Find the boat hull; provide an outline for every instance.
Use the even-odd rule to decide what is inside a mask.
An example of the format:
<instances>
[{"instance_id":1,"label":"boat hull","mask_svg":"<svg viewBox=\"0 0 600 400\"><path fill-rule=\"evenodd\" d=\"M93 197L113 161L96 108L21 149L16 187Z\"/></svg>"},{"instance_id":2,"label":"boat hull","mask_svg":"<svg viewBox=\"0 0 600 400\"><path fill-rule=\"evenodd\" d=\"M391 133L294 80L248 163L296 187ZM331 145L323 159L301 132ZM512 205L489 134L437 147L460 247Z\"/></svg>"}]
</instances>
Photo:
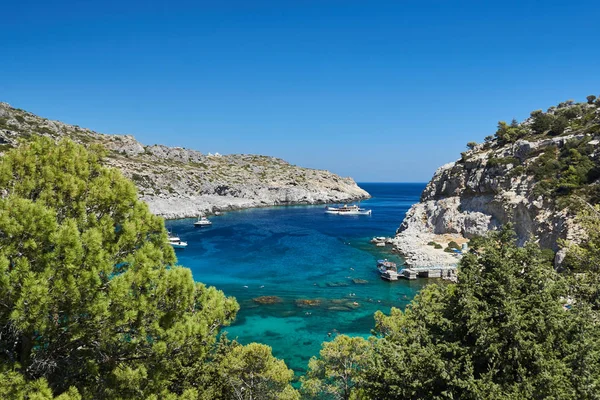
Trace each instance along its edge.
<instances>
[{"instance_id":1,"label":"boat hull","mask_svg":"<svg viewBox=\"0 0 600 400\"><path fill-rule=\"evenodd\" d=\"M359 211L345 211L329 210L324 211L329 214L342 215L369 215L373 214L371 210Z\"/></svg>"}]
</instances>

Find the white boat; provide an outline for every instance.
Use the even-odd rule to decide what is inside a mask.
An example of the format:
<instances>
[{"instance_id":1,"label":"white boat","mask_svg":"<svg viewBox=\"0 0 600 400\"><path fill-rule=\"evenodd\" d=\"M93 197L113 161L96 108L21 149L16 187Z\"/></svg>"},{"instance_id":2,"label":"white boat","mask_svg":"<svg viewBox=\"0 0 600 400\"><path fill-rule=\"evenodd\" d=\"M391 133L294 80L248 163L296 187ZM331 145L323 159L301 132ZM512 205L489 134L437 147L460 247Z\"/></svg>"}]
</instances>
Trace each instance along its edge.
<instances>
[{"instance_id":1,"label":"white boat","mask_svg":"<svg viewBox=\"0 0 600 400\"><path fill-rule=\"evenodd\" d=\"M390 281L397 281L398 279L399 273L392 269L390 269L385 271L381 274L381 278Z\"/></svg>"},{"instance_id":2,"label":"white boat","mask_svg":"<svg viewBox=\"0 0 600 400\"><path fill-rule=\"evenodd\" d=\"M361 208L357 205L344 205L341 207L326 207L325 212L330 214L343 215L371 215L372 211L373 210L369 210Z\"/></svg>"},{"instance_id":3,"label":"white boat","mask_svg":"<svg viewBox=\"0 0 600 400\"><path fill-rule=\"evenodd\" d=\"M169 233L168 240L172 247L177 248L183 248L187 247L188 243L183 241L177 236L173 236L170 234Z\"/></svg>"},{"instance_id":4,"label":"white boat","mask_svg":"<svg viewBox=\"0 0 600 400\"><path fill-rule=\"evenodd\" d=\"M205 216L199 216L197 221L195 223L194 221L194 226L199 227L209 226L212 225L212 222L208 220Z\"/></svg>"}]
</instances>

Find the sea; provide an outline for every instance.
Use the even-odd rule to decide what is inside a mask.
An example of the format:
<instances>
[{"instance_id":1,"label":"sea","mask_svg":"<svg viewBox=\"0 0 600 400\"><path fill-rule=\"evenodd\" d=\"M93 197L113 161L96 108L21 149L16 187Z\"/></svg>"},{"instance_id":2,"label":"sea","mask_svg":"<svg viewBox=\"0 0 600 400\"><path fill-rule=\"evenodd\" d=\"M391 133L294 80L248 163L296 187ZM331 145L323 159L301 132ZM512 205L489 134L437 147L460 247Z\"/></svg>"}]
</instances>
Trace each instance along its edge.
<instances>
[{"instance_id":1,"label":"sea","mask_svg":"<svg viewBox=\"0 0 600 400\"><path fill-rule=\"evenodd\" d=\"M381 249L368 241L375 236L393 236L411 205L418 202L425 183L358 183L361 187L370 193L373 198L361 202L361 207L373 210L370 216L343 216L326 214L323 206L286 206L233 211L210 217L213 226L205 228L194 228L192 219L166 221L167 228L189 243L187 248L176 251L179 264L191 269L195 280L215 287L236 298L240 306L235 323L223 329L230 339L236 339L241 343L259 342L271 346L275 356L283 360L298 376L305 372L310 358L318 355L322 342L331 340L338 334L367 337L374 327L374 313L378 310L388 313L392 307L404 308L425 284L425 280L387 282L381 279L376 268L376 260L384 258L402 264L403 260L388 247ZM274 304L260 304L258 297L276 296Z\"/></svg>"}]
</instances>

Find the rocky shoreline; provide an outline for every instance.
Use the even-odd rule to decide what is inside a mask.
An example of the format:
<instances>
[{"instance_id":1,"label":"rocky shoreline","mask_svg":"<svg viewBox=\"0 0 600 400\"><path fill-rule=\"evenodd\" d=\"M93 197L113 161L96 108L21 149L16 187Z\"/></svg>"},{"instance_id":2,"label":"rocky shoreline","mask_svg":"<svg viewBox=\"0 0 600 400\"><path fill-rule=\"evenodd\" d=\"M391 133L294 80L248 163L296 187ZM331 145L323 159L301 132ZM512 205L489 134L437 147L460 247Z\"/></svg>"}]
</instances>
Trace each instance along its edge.
<instances>
[{"instance_id":1,"label":"rocky shoreline","mask_svg":"<svg viewBox=\"0 0 600 400\"><path fill-rule=\"evenodd\" d=\"M303 200L284 202L279 202L275 200L235 198L230 196L195 196L187 198L177 197L168 197L164 198L150 197L149 198L141 197L141 199L147 203L151 212L164 218L170 220L175 219L194 218L200 215L210 215L220 212L231 211L255 208L261 208L279 206L314 205L358 201L366 197L339 197L323 194L322 196L307 200Z\"/></svg>"},{"instance_id":2,"label":"rocky shoreline","mask_svg":"<svg viewBox=\"0 0 600 400\"><path fill-rule=\"evenodd\" d=\"M180 147L169 147L157 144L145 146L130 135L108 135L58 121L49 120L0 102L0 153L38 136L46 136L55 139L68 138L87 147L98 144L107 149L108 153L103 162L108 166L116 168L133 181L138 189L139 197L148 204L152 212L167 219L185 218L222 211L272 206L334 203L348 202L370 198L369 194L358 186L353 179L341 177L328 171L304 168L289 163L279 158L261 155L241 154L222 155L217 153L205 153Z\"/></svg>"}]
</instances>

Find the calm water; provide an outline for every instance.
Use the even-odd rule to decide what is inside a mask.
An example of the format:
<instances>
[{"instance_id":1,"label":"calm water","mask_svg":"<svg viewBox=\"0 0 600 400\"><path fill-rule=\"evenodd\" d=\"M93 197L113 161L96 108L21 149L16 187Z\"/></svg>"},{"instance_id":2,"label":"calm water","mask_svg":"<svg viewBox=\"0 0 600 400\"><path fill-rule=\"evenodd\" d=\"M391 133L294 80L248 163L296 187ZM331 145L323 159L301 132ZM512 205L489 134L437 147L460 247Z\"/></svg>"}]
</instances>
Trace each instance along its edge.
<instances>
[{"instance_id":1,"label":"calm water","mask_svg":"<svg viewBox=\"0 0 600 400\"><path fill-rule=\"evenodd\" d=\"M236 338L244 344L254 341L272 345L274 355L285 360L288 366L298 373L303 373L311 356L318 354L322 342L331 339L337 333L366 336L374 326L373 314L377 310L389 311L391 306L404 307L424 284L423 280L390 282L381 280L376 270L376 260L385 257L401 263L400 257L391 255L369 243L373 236L392 236L410 207L418 201L425 184L385 184L365 183L360 185L374 197L360 205L373 210L373 216L341 216L324 214L324 206L306 206L278 207L231 212L212 218L213 226L209 228L194 228L190 219L167 222L166 226L189 244L185 250L177 250L179 263L191 269L195 279L223 290L227 295L236 297L241 307L234 325L226 328L230 338ZM279 304L259 305L252 299L260 296L278 296L282 300ZM296 301L303 299L318 300L319 304L315 306L298 305Z\"/></svg>"}]
</instances>

